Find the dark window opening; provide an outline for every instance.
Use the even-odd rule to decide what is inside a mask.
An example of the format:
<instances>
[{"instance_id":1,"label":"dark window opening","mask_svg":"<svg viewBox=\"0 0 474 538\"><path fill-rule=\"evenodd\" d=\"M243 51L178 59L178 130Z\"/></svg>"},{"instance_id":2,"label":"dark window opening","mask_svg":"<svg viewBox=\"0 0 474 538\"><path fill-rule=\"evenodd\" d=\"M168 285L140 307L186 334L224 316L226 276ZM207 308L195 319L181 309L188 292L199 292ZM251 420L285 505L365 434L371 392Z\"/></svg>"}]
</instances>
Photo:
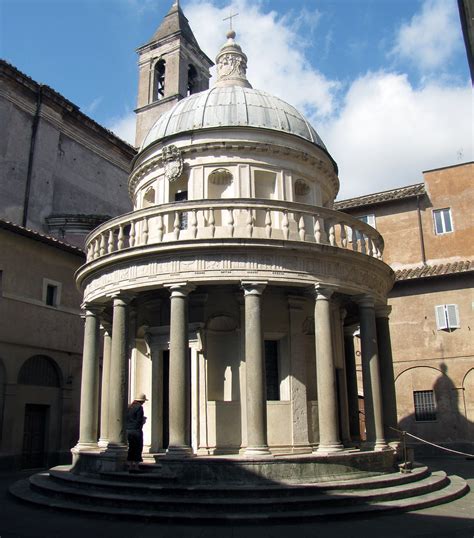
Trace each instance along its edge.
<instances>
[{"instance_id":1,"label":"dark window opening","mask_svg":"<svg viewBox=\"0 0 474 538\"><path fill-rule=\"evenodd\" d=\"M154 101L164 98L165 94L165 80L166 62L163 60L159 60L155 66L155 80L154 89L155 87L154 96Z\"/></svg>"},{"instance_id":2,"label":"dark window opening","mask_svg":"<svg viewBox=\"0 0 474 538\"><path fill-rule=\"evenodd\" d=\"M434 395L434 391L430 390L425 391L416 391L413 393L414 397L415 419L417 422L426 421L435 421L437 417L436 416L436 405Z\"/></svg>"},{"instance_id":3,"label":"dark window opening","mask_svg":"<svg viewBox=\"0 0 474 538\"><path fill-rule=\"evenodd\" d=\"M187 94L188 96L197 92L197 72L194 66L190 64L188 68L188 75Z\"/></svg>"},{"instance_id":4,"label":"dark window opening","mask_svg":"<svg viewBox=\"0 0 474 538\"><path fill-rule=\"evenodd\" d=\"M266 399L269 400L280 401L280 396L279 364L278 355L278 342L274 340L265 340L265 361L266 383Z\"/></svg>"},{"instance_id":5,"label":"dark window opening","mask_svg":"<svg viewBox=\"0 0 474 538\"><path fill-rule=\"evenodd\" d=\"M188 225L188 213L186 212L181 212L179 217L180 225L180 230L184 230L187 229ZM175 194L175 202L187 201L188 199L188 191L180 191L176 193Z\"/></svg>"},{"instance_id":6,"label":"dark window opening","mask_svg":"<svg viewBox=\"0 0 474 538\"><path fill-rule=\"evenodd\" d=\"M48 284L46 290L46 305L51 306L57 306L57 286L50 284Z\"/></svg>"}]
</instances>

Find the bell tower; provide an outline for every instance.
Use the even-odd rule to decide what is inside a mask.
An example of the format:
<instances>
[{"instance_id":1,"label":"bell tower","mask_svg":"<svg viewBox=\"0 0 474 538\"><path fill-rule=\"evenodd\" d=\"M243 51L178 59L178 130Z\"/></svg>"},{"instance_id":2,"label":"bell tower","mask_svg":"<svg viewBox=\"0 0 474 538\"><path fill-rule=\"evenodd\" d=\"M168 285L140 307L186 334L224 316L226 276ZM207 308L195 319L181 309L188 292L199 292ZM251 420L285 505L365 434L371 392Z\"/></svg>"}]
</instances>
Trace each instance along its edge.
<instances>
[{"instance_id":1,"label":"bell tower","mask_svg":"<svg viewBox=\"0 0 474 538\"><path fill-rule=\"evenodd\" d=\"M149 130L160 116L171 108L181 99L191 94L205 90L209 88L210 69L214 64L201 49L179 4L179 0L175 0L172 6L159 27L149 42L136 50L139 56L139 73L136 132L135 145L139 147Z\"/></svg>"}]
</instances>

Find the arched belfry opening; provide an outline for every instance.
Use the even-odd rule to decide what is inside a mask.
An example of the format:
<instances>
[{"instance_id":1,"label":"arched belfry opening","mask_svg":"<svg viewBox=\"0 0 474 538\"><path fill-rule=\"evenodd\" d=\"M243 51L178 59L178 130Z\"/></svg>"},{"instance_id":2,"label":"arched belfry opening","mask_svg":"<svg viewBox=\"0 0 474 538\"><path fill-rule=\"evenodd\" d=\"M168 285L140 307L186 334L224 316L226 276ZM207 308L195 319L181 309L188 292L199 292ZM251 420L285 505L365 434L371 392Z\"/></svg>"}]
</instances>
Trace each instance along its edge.
<instances>
[{"instance_id":1,"label":"arched belfry opening","mask_svg":"<svg viewBox=\"0 0 474 538\"><path fill-rule=\"evenodd\" d=\"M146 134L157 120L175 104L181 99L209 88L210 68L214 65L211 59L202 51L178 2L174 2L162 23L148 42L137 49L139 69L136 136L134 145L141 146Z\"/></svg>"},{"instance_id":2,"label":"arched belfry opening","mask_svg":"<svg viewBox=\"0 0 474 538\"><path fill-rule=\"evenodd\" d=\"M155 64L154 73L154 101L159 101L165 97L165 84L166 64L165 60L161 59Z\"/></svg>"}]
</instances>

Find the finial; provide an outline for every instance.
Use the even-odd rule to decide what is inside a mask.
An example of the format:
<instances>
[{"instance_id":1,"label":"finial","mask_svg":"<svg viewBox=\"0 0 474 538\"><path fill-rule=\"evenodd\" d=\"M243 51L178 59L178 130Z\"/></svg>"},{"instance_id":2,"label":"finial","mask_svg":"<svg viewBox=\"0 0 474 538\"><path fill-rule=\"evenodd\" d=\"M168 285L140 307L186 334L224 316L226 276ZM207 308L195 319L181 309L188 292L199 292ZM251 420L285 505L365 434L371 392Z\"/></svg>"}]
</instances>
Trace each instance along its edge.
<instances>
[{"instance_id":1,"label":"finial","mask_svg":"<svg viewBox=\"0 0 474 538\"><path fill-rule=\"evenodd\" d=\"M232 28L232 19L237 14L233 14L223 20L230 19L230 23L231 27L226 34L227 40L216 57L217 73L217 77L216 86L238 86L252 88L246 77L247 61L247 56L243 53L241 48L234 40L236 33Z\"/></svg>"},{"instance_id":2,"label":"finial","mask_svg":"<svg viewBox=\"0 0 474 538\"><path fill-rule=\"evenodd\" d=\"M230 27L230 31L232 31L233 30L232 25L232 19L240 14L238 13L232 14L231 10L230 13L229 17L224 18L223 21L229 20ZM232 38L236 37L235 36L235 32L234 35Z\"/></svg>"}]
</instances>

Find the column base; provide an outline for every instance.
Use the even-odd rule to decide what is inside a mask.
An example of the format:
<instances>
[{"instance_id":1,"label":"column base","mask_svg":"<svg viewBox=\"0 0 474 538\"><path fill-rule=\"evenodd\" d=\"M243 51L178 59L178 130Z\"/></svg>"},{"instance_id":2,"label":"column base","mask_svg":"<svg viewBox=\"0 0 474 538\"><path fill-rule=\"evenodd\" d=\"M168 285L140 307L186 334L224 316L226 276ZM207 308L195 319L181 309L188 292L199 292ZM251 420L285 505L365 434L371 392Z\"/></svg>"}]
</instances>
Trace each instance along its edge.
<instances>
[{"instance_id":1,"label":"column base","mask_svg":"<svg viewBox=\"0 0 474 538\"><path fill-rule=\"evenodd\" d=\"M339 443L335 443L333 444L320 444L314 452L318 454L324 454L338 452L344 451L344 449L345 449L343 445Z\"/></svg>"},{"instance_id":2,"label":"column base","mask_svg":"<svg viewBox=\"0 0 474 538\"><path fill-rule=\"evenodd\" d=\"M80 441L70 450L73 454L75 453L91 451L96 451L100 448L97 442L80 442Z\"/></svg>"},{"instance_id":3,"label":"column base","mask_svg":"<svg viewBox=\"0 0 474 538\"><path fill-rule=\"evenodd\" d=\"M361 450L366 451L380 451L389 450L392 448L384 441L386 440L379 440L375 441L364 441L361 445Z\"/></svg>"},{"instance_id":4,"label":"column base","mask_svg":"<svg viewBox=\"0 0 474 538\"><path fill-rule=\"evenodd\" d=\"M108 439L104 439L100 438L98 442L98 447L102 449L103 449L107 448L109 443Z\"/></svg>"},{"instance_id":5,"label":"column base","mask_svg":"<svg viewBox=\"0 0 474 538\"><path fill-rule=\"evenodd\" d=\"M268 446L264 445L262 446L254 446L246 447L244 451L244 457L248 458L261 457L265 457L272 456L272 454L269 449Z\"/></svg>"},{"instance_id":6,"label":"column base","mask_svg":"<svg viewBox=\"0 0 474 538\"><path fill-rule=\"evenodd\" d=\"M166 452L165 457L174 458L188 458L194 455L191 447L186 445L177 445L175 446L169 446Z\"/></svg>"}]
</instances>

